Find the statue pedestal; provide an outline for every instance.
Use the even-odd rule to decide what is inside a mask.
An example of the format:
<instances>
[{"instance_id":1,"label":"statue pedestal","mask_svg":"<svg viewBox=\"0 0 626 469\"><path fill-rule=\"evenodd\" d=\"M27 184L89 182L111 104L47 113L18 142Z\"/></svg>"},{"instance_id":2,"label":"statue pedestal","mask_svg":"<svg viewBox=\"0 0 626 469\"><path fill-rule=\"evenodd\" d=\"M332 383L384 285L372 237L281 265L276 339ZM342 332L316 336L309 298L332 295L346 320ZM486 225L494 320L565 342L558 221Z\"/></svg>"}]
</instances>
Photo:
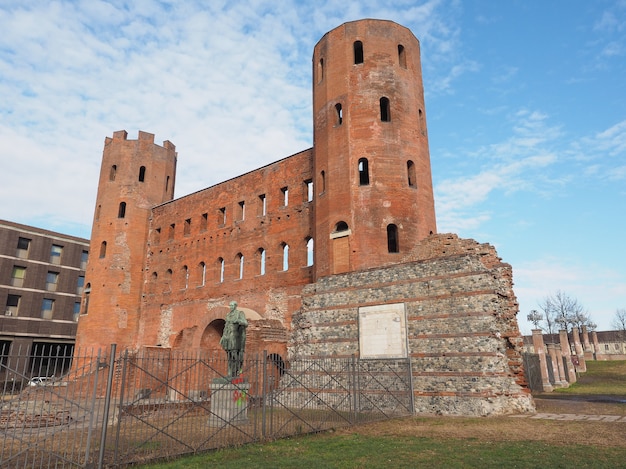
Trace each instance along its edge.
<instances>
[{"instance_id":1,"label":"statue pedestal","mask_svg":"<svg viewBox=\"0 0 626 469\"><path fill-rule=\"evenodd\" d=\"M250 383L239 383L235 384L224 379L215 379L210 386L211 394L210 398L211 414L208 424L215 427L222 427L227 425L246 424L249 422L247 414L248 409L249 393Z\"/></svg>"}]
</instances>

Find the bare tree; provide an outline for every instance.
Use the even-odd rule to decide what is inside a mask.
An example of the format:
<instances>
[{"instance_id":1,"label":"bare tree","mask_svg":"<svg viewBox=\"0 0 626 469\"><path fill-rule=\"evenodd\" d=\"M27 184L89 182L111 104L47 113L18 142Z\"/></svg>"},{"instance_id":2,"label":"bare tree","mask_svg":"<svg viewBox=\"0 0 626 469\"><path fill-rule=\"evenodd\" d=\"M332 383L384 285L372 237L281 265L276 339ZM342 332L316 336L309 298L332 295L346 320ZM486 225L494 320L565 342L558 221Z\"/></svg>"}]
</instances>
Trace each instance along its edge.
<instances>
[{"instance_id":1,"label":"bare tree","mask_svg":"<svg viewBox=\"0 0 626 469\"><path fill-rule=\"evenodd\" d=\"M539 303L539 307L543 312L543 330L550 334L556 333L563 328L569 332L576 326L580 331L583 325L592 325L590 317L578 300L559 290L555 293L547 296Z\"/></svg>"},{"instance_id":2,"label":"bare tree","mask_svg":"<svg viewBox=\"0 0 626 469\"><path fill-rule=\"evenodd\" d=\"M612 326L615 330L619 331L620 336L623 340L626 336L626 308L621 308L616 310L614 317L612 321Z\"/></svg>"}]
</instances>

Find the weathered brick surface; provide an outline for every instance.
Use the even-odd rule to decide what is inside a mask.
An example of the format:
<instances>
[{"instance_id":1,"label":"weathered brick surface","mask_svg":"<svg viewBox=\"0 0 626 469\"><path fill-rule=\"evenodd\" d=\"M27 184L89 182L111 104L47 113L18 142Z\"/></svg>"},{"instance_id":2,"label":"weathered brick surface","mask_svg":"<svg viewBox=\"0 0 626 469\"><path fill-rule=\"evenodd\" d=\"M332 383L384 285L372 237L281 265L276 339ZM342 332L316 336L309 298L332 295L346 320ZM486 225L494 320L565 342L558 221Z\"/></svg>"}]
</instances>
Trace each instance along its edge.
<instances>
[{"instance_id":1,"label":"weathered brick surface","mask_svg":"<svg viewBox=\"0 0 626 469\"><path fill-rule=\"evenodd\" d=\"M78 345L108 348L110 343L135 350L148 347L190 351L217 350L229 301L236 300L249 318L247 353L267 352L289 355L350 355L359 352L358 308L395 302L405 304L408 321L408 337L415 373L433 373L427 376L416 375L416 396L506 401L505 396L525 402L519 347L521 343L515 315L517 311L510 266L501 262L492 246L449 235L437 235L418 39L407 29L390 21L364 20L344 24L326 34L313 49L313 148L173 201L177 155L173 144L154 145L154 135L140 132L137 140L128 140L124 130L105 141L86 279L90 287L88 311L84 310L78 326ZM314 242L314 262L310 266L307 243ZM504 412L494 404L488 413ZM362 46L362 59L357 57L358 41ZM97 256L106 241L106 255ZM288 267L283 259L288 245ZM422 403L416 409L429 410Z\"/></svg>"}]
</instances>

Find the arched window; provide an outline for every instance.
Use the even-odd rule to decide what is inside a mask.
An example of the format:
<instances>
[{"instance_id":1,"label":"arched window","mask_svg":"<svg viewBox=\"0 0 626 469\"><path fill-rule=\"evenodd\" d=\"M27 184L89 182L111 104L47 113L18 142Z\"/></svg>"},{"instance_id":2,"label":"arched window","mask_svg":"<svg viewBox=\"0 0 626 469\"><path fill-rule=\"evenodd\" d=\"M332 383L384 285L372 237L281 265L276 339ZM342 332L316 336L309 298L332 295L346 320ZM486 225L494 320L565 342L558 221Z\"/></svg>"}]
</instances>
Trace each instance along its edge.
<instances>
[{"instance_id":1,"label":"arched window","mask_svg":"<svg viewBox=\"0 0 626 469\"><path fill-rule=\"evenodd\" d=\"M238 261L239 267L239 278L240 280L243 279L244 271L244 257L242 253L238 253L236 257Z\"/></svg>"},{"instance_id":2,"label":"arched window","mask_svg":"<svg viewBox=\"0 0 626 469\"><path fill-rule=\"evenodd\" d=\"M218 257L219 275L219 282L222 283L224 282L225 266L224 259L220 257L219 259Z\"/></svg>"},{"instance_id":3,"label":"arched window","mask_svg":"<svg viewBox=\"0 0 626 469\"><path fill-rule=\"evenodd\" d=\"M391 118L390 117L390 102L388 98L387 97L383 97L381 98L380 99L380 117L381 121L386 122L390 122Z\"/></svg>"},{"instance_id":4,"label":"arched window","mask_svg":"<svg viewBox=\"0 0 626 469\"><path fill-rule=\"evenodd\" d=\"M335 106L336 112L336 124L337 126L342 125L343 120L342 105L339 103L338 102Z\"/></svg>"},{"instance_id":5,"label":"arched window","mask_svg":"<svg viewBox=\"0 0 626 469\"><path fill-rule=\"evenodd\" d=\"M165 273L165 279L164 277L165 282L165 286L164 291L171 291L172 273L173 275L173 273L171 269L167 269Z\"/></svg>"},{"instance_id":6,"label":"arched window","mask_svg":"<svg viewBox=\"0 0 626 469\"><path fill-rule=\"evenodd\" d=\"M101 210L101 206L100 203L97 207L95 217L96 221L100 219Z\"/></svg>"},{"instance_id":7,"label":"arched window","mask_svg":"<svg viewBox=\"0 0 626 469\"><path fill-rule=\"evenodd\" d=\"M100 250L99 258L104 258L106 257L107 243L108 242L104 241L101 243Z\"/></svg>"},{"instance_id":8,"label":"arched window","mask_svg":"<svg viewBox=\"0 0 626 469\"><path fill-rule=\"evenodd\" d=\"M145 178L145 173L146 169L145 166L141 166L139 172L139 176L138 181L140 182L144 182Z\"/></svg>"},{"instance_id":9,"label":"arched window","mask_svg":"<svg viewBox=\"0 0 626 469\"><path fill-rule=\"evenodd\" d=\"M425 129L424 122L423 113L421 109L419 109L418 112L418 120L419 130L422 135L425 135Z\"/></svg>"},{"instance_id":10,"label":"arched window","mask_svg":"<svg viewBox=\"0 0 626 469\"><path fill-rule=\"evenodd\" d=\"M314 263L314 243L313 238L309 237L308 237L306 242L307 256L307 266L312 266Z\"/></svg>"},{"instance_id":11,"label":"arched window","mask_svg":"<svg viewBox=\"0 0 626 469\"><path fill-rule=\"evenodd\" d=\"M360 158L358 161L359 183L361 185L369 185L369 171L368 162L367 158Z\"/></svg>"},{"instance_id":12,"label":"arched window","mask_svg":"<svg viewBox=\"0 0 626 469\"><path fill-rule=\"evenodd\" d=\"M363 43L360 41L355 41L353 45L354 53L354 64L360 64L364 62Z\"/></svg>"},{"instance_id":13,"label":"arched window","mask_svg":"<svg viewBox=\"0 0 626 469\"><path fill-rule=\"evenodd\" d=\"M263 248L259 248L258 250L260 261L260 275L265 275L266 269L266 252Z\"/></svg>"},{"instance_id":14,"label":"arched window","mask_svg":"<svg viewBox=\"0 0 626 469\"><path fill-rule=\"evenodd\" d=\"M119 204L118 217L119 218L125 218L126 206L126 202L122 202Z\"/></svg>"},{"instance_id":15,"label":"arched window","mask_svg":"<svg viewBox=\"0 0 626 469\"><path fill-rule=\"evenodd\" d=\"M409 160L407 162L407 175L409 188L410 187L416 188L417 186L416 182L415 167L413 161Z\"/></svg>"},{"instance_id":16,"label":"arched window","mask_svg":"<svg viewBox=\"0 0 626 469\"><path fill-rule=\"evenodd\" d=\"M319 185L321 189L320 194L320 195L324 193L325 191L325 172L323 169L320 173L320 183Z\"/></svg>"},{"instance_id":17,"label":"arched window","mask_svg":"<svg viewBox=\"0 0 626 469\"><path fill-rule=\"evenodd\" d=\"M199 273L200 279L200 286L204 286L206 283L206 265L204 262L200 262L198 266Z\"/></svg>"},{"instance_id":18,"label":"arched window","mask_svg":"<svg viewBox=\"0 0 626 469\"><path fill-rule=\"evenodd\" d=\"M399 249L398 230L396 224L389 224L387 227L388 252L393 253L398 253Z\"/></svg>"},{"instance_id":19,"label":"arched window","mask_svg":"<svg viewBox=\"0 0 626 469\"><path fill-rule=\"evenodd\" d=\"M344 232L349 230L348 224L344 221L341 221L336 224L334 232L337 233L339 233Z\"/></svg>"},{"instance_id":20,"label":"arched window","mask_svg":"<svg viewBox=\"0 0 626 469\"><path fill-rule=\"evenodd\" d=\"M407 68L406 59L406 52L404 46L399 44L398 47L398 55L399 65L403 68Z\"/></svg>"},{"instance_id":21,"label":"arched window","mask_svg":"<svg viewBox=\"0 0 626 469\"><path fill-rule=\"evenodd\" d=\"M318 63L318 83L319 83L323 80L324 76L324 59L322 58L321 57Z\"/></svg>"},{"instance_id":22,"label":"arched window","mask_svg":"<svg viewBox=\"0 0 626 469\"><path fill-rule=\"evenodd\" d=\"M116 177L117 166L116 165L112 165L110 169L110 173L109 178L110 181L114 181Z\"/></svg>"},{"instance_id":23,"label":"arched window","mask_svg":"<svg viewBox=\"0 0 626 469\"><path fill-rule=\"evenodd\" d=\"M282 242L281 247L282 245L283 255L283 271L287 271L289 268L289 248L288 244Z\"/></svg>"}]
</instances>

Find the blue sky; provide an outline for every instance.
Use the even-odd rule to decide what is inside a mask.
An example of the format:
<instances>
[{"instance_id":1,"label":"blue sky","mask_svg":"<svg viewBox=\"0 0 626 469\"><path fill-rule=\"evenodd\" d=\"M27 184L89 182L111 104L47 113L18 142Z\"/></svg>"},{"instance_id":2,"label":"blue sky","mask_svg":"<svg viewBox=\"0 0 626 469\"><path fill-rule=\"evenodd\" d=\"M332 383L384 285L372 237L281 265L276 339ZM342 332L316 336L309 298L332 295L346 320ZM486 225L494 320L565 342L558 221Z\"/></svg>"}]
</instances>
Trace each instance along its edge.
<instances>
[{"instance_id":1,"label":"blue sky","mask_svg":"<svg viewBox=\"0 0 626 469\"><path fill-rule=\"evenodd\" d=\"M549 2L541 0L310 1L96 1L0 0L0 173L4 176L0 191L0 218L89 238L104 138L123 128L135 139L138 129L156 134L156 141L172 140L179 153L176 193L177 198L312 146L311 97L311 59L313 47L323 34L344 22L367 17L393 20L411 29L421 42L426 108L439 232L449 232L495 245L504 261L513 265L521 331L529 333L526 314L548 295L560 290L581 301L601 330L609 328L616 308L626 308L626 101L626 0Z\"/></svg>"}]
</instances>

